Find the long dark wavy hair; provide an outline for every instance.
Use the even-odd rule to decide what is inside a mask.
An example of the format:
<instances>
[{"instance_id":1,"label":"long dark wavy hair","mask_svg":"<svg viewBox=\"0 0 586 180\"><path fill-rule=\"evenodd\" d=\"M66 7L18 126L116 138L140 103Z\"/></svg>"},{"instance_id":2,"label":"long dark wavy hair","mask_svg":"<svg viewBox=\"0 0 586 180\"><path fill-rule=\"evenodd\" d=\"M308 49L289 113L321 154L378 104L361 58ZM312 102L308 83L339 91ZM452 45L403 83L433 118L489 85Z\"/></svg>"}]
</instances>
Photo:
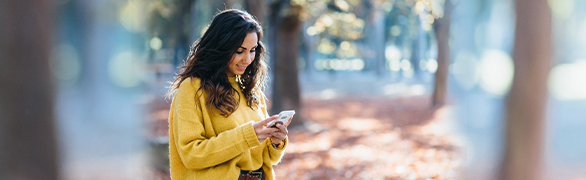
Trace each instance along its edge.
<instances>
[{"instance_id":1,"label":"long dark wavy hair","mask_svg":"<svg viewBox=\"0 0 586 180\"><path fill-rule=\"evenodd\" d=\"M260 93L264 88L267 75L267 66L264 58L265 52L265 48L262 42L263 33L260 24L248 13L240 10L230 9L221 12L214 17L208 28L202 37L195 41L188 56L183 66L179 67L180 72L172 83L166 97L172 96L186 78L197 78L201 79L200 88L196 91L196 99L200 97L197 95L202 89L207 93L206 106L210 109L214 108L218 110L221 115L226 117L232 114L238 108L240 96L230 83L226 72L234 54L242 44L247 34L254 31L257 35L258 39L254 61L247 67L244 73L237 78L241 89L248 106L252 108L260 103ZM238 100L234 98L234 94L238 94Z\"/></svg>"}]
</instances>

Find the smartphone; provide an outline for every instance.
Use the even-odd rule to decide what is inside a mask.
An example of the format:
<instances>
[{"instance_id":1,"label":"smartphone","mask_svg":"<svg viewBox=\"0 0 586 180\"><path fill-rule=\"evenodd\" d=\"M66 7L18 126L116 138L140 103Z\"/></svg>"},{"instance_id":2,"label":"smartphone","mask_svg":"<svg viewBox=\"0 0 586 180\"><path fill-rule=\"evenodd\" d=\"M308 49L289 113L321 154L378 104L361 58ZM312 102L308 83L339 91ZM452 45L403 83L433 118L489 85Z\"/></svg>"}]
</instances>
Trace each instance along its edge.
<instances>
[{"instance_id":1,"label":"smartphone","mask_svg":"<svg viewBox=\"0 0 586 180\"><path fill-rule=\"evenodd\" d=\"M269 124L267 127L276 127L276 125L280 123L281 124L285 124L290 118L294 116L295 112L294 110L287 110L285 111L281 111L278 116L279 116L278 118L270 123Z\"/></svg>"}]
</instances>

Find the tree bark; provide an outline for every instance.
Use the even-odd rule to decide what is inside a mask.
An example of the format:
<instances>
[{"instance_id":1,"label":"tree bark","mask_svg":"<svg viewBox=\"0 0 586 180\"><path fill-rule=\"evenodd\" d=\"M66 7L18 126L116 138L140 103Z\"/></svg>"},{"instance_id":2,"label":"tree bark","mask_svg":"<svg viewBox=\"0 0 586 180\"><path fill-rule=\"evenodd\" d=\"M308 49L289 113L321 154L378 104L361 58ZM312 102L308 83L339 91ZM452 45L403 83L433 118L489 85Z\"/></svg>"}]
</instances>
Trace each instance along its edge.
<instances>
[{"instance_id":1,"label":"tree bark","mask_svg":"<svg viewBox=\"0 0 586 180\"><path fill-rule=\"evenodd\" d=\"M177 5L178 9L177 8L177 13L173 20L176 22L175 42L176 42L174 49L174 53L173 64L176 65L180 64L186 57L190 49L189 35L186 32L185 26L189 27L189 23L185 21L186 16L189 19L193 6L196 2L196 0L179 0Z\"/></svg>"},{"instance_id":2,"label":"tree bark","mask_svg":"<svg viewBox=\"0 0 586 180\"><path fill-rule=\"evenodd\" d=\"M245 0L244 4L245 8L250 14L256 18L259 23L263 24L264 19L266 15L266 2L263 0Z\"/></svg>"},{"instance_id":3,"label":"tree bark","mask_svg":"<svg viewBox=\"0 0 586 180\"><path fill-rule=\"evenodd\" d=\"M368 44L368 48L374 54L366 53L370 55L364 59L367 65L366 70L374 71L379 78L382 78L386 70L386 60L385 56L386 36L385 30L386 24L386 19L385 12L380 8L381 2L374 0L364 1L364 8L368 10L367 17L367 21L364 32L365 36L365 44Z\"/></svg>"},{"instance_id":4,"label":"tree bark","mask_svg":"<svg viewBox=\"0 0 586 180\"><path fill-rule=\"evenodd\" d=\"M232 9L234 4L234 0L223 0L225 9Z\"/></svg>"},{"instance_id":5,"label":"tree bark","mask_svg":"<svg viewBox=\"0 0 586 180\"><path fill-rule=\"evenodd\" d=\"M50 180L58 178L58 170L57 151L54 126L53 97L53 85L49 67L50 48L55 26L53 1L45 0L41 1L23 0L5 0L0 2L0 45L0 179L19 179L28 180L45 179Z\"/></svg>"},{"instance_id":6,"label":"tree bark","mask_svg":"<svg viewBox=\"0 0 586 180\"><path fill-rule=\"evenodd\" d=\"M516 29L514 51L514 74L513 83L507 99L507 110L506 139L505 152L501 172L501 179L508 180L531 180L540 179L542 167L544 124L547 99L547 79L551 65L552 60L551 29L551 13L546 0L516 0Z\"/></svg>"},{"instance_id":7,"label":"tree bark","mask_svg":"<svg viewBox=\"0 0 586 180\"><path fill-rule=\"evenodd\" d=\"M280 1L276 1L272 4L271 21L270 25L275 27L271 28L274 34L271 46L274 48L271 60L273 61L273 88L271 113L276 114L283 110L296 110L296 114L291 122L290 126L295 126L303 124L301 110L299 81L298 80L298 69L297 62L299 54L299 36L301 24L299 17L300 12L302 7L298 6L292 6L289 0L284 0Z\"/></svg>"},{"instance_id":8,"label":"tree bark","mask_svg":"<svg viewBox=\"0 0 586 180\"><path fill-rule=\"evenodd\" d=\"M446 103L447 99L447 95L448 73L450 60L449 35L449 29L451 21L451 17L452 5L450 0L446 0L444 4L444 16L434 21L433 25L436 35L438 51L437 64L438 64L436 72L435 71L434 90L432 100L432 106L440 106Z\"/></svg>"}]
</instances>

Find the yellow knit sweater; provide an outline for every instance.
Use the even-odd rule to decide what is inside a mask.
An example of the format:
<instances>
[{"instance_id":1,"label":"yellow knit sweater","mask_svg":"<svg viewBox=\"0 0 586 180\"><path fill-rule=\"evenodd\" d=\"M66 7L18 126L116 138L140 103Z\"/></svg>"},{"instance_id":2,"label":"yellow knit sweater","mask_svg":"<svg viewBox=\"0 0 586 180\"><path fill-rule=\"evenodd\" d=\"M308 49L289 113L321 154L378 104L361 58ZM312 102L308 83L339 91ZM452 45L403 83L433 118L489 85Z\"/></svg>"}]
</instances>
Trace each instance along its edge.
<instances>
[{"instance_id":1,"label":"yellow knit sweater","mask_svg":"<svg viewBox=\"0 0 586 180\"><path fill-rule=\"evenodd\" d=\"M253 127L253 121L257 122L268 118L264 99L260 97L261 101L260 107L253 109L248 106L235 77L229 77L230 82L240 95L240 102L237 110L228 117L221 116L217 109L208 109L205 103L207 92L195 99L196 92L200 86L200 78L187 78L180 85L173 98L169 120L169 132L170 164L171 177L175 180L191 179L204 180L211 180L218 179L237 180L241 170L255 170L262 167L267 180L275 179L272 165L279 163L287 144L287 140L284 141L284 147L276 150L268 138L261 143L258 140ZM204 90L198 91L199 96ZM234 98L239 99L236 93Z\"/></svg>"}]
</instances>

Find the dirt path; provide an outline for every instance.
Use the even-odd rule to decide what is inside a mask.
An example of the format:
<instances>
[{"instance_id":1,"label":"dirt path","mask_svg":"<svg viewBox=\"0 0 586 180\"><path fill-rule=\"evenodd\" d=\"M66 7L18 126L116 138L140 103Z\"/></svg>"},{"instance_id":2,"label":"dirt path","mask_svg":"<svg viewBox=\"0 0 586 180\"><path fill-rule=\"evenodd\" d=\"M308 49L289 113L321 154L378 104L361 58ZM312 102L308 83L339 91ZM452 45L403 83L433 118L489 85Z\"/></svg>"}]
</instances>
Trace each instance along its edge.
<instances>
[{"instance_id":1,"label":"dirt path","mask_svg":"<svg viewBox=\"0 0 586 180\"><path fill-rule=\"evenodd\" d=\"M289 136L290 143L285 156L275 170L278 179L415 179L456 179L462 176L460 172L463 161L460 151L461 144L450 126L450 118L449 106L438 108L429 108L429 100L416 98L402 99L372 98L360 99L305 100L303 104L303 112L309 123L307 128L292 129Z\"/></svg>"},{"instance_id":2,"label":"dirt path","mask_svg":"<svg viewBox=\"0 0 586 180\"><path fill-rule=\"evenodd\" d=\"M458 136L453 133L452 120L450 113L450 105L439 108L429 108L429 99L419 98L407 98L393 99L382 97L363 97L326 100L308 99L303 100L303 114L307 120L306 126L289 130L289 145L281 162L275 167L276 179L282 180L293 179L323 180L336 179L409 179L413 180L426 179L460 179L463 162L461 151L462 144ZM168 105L163 104L159 107L154 107L149 131L155 136L164 136L168 133L166 117ZM153 176L157 179L168 179L169 175L165 167L158 167Z\"/></svg>"}]
</instances>

